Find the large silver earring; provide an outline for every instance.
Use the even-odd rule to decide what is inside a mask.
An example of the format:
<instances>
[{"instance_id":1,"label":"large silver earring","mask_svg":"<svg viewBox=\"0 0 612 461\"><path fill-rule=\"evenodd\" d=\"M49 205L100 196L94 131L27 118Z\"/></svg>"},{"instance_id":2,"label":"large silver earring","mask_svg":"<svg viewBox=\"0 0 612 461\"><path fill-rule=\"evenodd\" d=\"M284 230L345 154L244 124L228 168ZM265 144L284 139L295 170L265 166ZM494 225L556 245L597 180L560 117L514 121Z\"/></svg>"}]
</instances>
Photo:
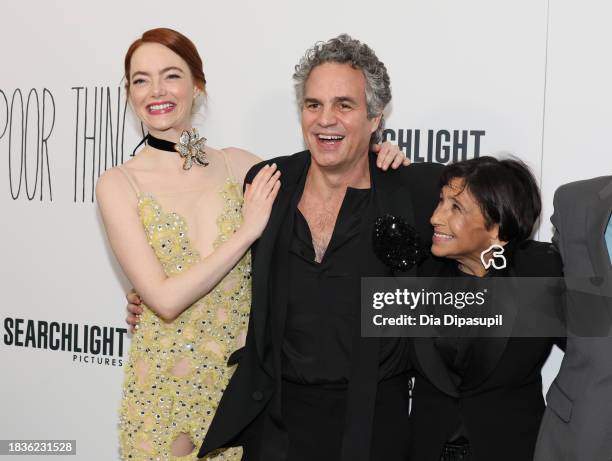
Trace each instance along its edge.
<instances>
[{"instance_id":1,"label":"large silver earring","mask_svg":"<svg viewBox=\"0 0 612 461\"><path fill-rule=\"evenodd\" d=\"M493 266L497 270L503 269L507 267L507 261L504 255L504 246L497 244L493 244L485 250L481 252L480 257L481 262L483 266L486 270ZM493 251L492 256L488 261L484 260L485 255L491 251Z\"/></svg>"}]
</instances>

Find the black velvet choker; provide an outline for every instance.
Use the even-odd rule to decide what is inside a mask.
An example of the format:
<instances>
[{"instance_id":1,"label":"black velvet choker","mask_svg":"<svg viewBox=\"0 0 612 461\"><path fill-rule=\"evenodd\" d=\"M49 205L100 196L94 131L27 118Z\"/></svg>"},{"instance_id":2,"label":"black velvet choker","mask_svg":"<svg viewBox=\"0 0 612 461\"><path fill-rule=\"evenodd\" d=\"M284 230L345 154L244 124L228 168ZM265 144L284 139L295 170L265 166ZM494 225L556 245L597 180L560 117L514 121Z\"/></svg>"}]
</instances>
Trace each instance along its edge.
<instances>
[{"instance_id":1,"label":"black velvet choker","mask_svg":"<svg viewBox=\"0 0 612 461\"><path fill-rule=\"evenodd\" d=\"M135 155L137 149L142 145L146 143L152 147L157 149L172 152L177 152L175 147L176 143L160 139L155 137L150 134L146 134L142 139L137 145L133 151L133 155Z\"/></svg>"},{"instance_id":2,"label":"black velvet choker","mask_svg":"<svg viewBox=\"0 0 612 461\"><path fill-rule=\"evenodd\" d=\"M179 141L175 143L157 138L153 136L149 133L143 138L133 151L134 156L137 149L147 141L147 144L156 149L172 152L177 152L185 161L182 169L189 170L193 164L204 166L208 165L205 148L206 138L204 137L200 138L196 128L189 130L184 130L180 136Z\"/></svg>"},{"instance_id":3,"label":"black velvet choker","mask_svg":"<svg viewBox=\"0 0 612 461\"><path fill-rule=\"evenodd\" d=\"M149 134L145 137L147 141L147 144L156 149L172 152L177 152L176 147L175 149L176 142L173 142L161 139L155 137Z\"/></svg>"}]
</instances>

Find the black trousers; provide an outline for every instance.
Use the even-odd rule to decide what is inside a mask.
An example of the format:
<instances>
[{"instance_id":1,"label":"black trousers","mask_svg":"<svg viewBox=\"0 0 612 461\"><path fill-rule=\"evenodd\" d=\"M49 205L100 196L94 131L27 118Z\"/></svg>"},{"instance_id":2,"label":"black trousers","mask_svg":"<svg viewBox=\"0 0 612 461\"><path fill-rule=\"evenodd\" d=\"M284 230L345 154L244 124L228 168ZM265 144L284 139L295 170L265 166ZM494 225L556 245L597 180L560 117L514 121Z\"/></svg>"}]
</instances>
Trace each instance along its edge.
<instances>
[{"instance_id":1,"label":"black trousers","mask_svg":"<svg viewBox=\"0 0 612 461\"><path fill-rule=\"evenodd\" d=\"M289 438L289 447L286 461L336 461L340 460L345 422L346 399L347 393L346 388L334 389L318 386L296 384L284 381L282 389L282 420ZM407 461L409 449L409 431L408 427L409 409L409 390L407 374L402 374L379 383L377 395L370 461ZM244 437L244 450L243 461L264 461L260 455L263 446L280 443L265 430L268 414L264 411L252 424L248 431L248 436Z\"/></svg>"}]
</instances>

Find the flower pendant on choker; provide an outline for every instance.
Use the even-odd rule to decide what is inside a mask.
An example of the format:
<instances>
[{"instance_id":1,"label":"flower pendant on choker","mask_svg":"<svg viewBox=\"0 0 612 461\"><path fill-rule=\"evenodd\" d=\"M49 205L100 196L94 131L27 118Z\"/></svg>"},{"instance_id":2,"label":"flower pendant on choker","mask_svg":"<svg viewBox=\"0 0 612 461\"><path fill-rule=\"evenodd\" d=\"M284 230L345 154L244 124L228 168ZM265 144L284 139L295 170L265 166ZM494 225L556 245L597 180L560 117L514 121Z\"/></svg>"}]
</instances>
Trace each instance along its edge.
<instances>
[{"instance_id":1,"label":"flower pendant on choker","mask_svg":"<svg viewBox=\"0 0 612 461\"><path fill-rule=\"evenodd\" d=\"M190 130L184 130L181 135L178 142L174 146L176 150L185 160L183 167L184 170L189 170L194 163L201 166L207 166L209 163L207 159L205 148L206 138L204 137L200 138L197 129L193 128Z\"/></svg>"}]
</instances>

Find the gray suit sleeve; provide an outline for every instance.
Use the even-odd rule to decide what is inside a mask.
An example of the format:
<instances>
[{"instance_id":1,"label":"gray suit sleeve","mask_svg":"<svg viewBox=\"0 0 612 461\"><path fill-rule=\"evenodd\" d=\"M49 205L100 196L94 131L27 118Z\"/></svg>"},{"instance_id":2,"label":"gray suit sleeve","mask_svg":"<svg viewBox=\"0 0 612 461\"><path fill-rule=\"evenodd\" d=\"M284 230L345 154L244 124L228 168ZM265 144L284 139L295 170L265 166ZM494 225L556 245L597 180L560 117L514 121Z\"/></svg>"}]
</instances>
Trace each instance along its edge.
<instances>
[{"instance_id":1,"label":"gray suit sleeve","mask_svg":"<svg viewBox=\"0 0 612 461\"><path fill-rule=\"evenodd\" d=\"M553 226L554 226L554 230L552 239L552 243L555 249L563 256L561 245L562 245L561 239L562 223L561 210L563 209L561 194L562 196L562 188L558 188L555 192L553 202L554 208L553 213L550 219Z\"/></svg>"}]
</instances>

